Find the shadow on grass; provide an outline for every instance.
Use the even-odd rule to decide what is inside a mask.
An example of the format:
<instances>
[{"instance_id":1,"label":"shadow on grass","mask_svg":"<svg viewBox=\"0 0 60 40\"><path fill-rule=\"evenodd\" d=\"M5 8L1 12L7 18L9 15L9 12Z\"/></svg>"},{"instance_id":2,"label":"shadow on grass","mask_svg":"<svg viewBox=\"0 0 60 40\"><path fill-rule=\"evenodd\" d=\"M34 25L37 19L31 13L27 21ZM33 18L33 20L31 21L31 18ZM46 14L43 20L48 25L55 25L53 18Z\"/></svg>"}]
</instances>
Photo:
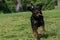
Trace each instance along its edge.
<instances>
[{"instance_id":1,"label":"shadow on grass","mask_svg":"<svg viewBox=\"0 0 60 40\"><path fill-rule=\"evenodd\" d=\"M54 31L48 32L50 31L46 31L49 33L43 35L39 34L39 38L38 36L37 40L41 40L41 38L43 38L48 39L46 38L51 37L56 38L57 34L58 33Z\"/></svg>"},{"instance_id":2,"label":"shadow on grass","mask_svg":"<svg viewBox=\"0 0 60 40\"><path fill-rule=\"evenodd\" d=\"M39 34L39 37L38 36L37 40L42 40L40 38L46 38L47 40L48 34L43 34L45 35Z\"/></svg>"}]
</instances>

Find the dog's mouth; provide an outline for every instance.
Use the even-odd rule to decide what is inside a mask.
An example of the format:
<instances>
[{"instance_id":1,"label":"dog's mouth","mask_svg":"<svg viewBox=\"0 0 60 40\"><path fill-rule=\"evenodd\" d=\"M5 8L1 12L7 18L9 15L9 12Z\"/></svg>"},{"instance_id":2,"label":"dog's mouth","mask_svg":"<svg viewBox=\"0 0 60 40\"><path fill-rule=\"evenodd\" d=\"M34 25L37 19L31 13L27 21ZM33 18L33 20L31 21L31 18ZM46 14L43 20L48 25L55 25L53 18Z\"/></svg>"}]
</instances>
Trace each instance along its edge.
<instances>
[{"instance_id":1,"label":"dog's mouth","mask_svg":"<svg viewBox=\"0 0 60 40\"><path fill-rule=\"evenodd\" d=\"M38 13L36 13L36 16L42 16L42 14Z\"/></svg>"},{"instance_id":2,"label":"dog's mouth","mask_svg":"<svg viewBox=\"0 0 60 40\"><path fill-rule=\"evenodd\" d=\"M36 10L34 11L36 16L41 16L42 15L40 11L38 10Z\"/></svg>"}]
</instances>

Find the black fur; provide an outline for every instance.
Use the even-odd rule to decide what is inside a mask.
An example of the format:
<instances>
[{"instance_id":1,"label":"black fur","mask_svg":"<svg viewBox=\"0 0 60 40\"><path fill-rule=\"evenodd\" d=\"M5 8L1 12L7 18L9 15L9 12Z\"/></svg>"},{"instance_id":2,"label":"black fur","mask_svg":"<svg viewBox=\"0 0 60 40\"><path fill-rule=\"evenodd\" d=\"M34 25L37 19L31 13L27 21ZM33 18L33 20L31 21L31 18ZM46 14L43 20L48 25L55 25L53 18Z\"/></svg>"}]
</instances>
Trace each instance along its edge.
<instances>
[{"instance_id":1,"label":"black fur","mask_svg":"<svg viewBox=\"0 0 60 40\"><path fill-rule=\"evenodd\" d=\"M34 6L35 5L30 5L29 7L28 5L28 10L32 12L31 21L31 25L33 30L37 30L39 28L37 27L44 26L44 22L42 13L41 8L42 10L42 5L38 5Z\"/></svg>"}]
</instances>

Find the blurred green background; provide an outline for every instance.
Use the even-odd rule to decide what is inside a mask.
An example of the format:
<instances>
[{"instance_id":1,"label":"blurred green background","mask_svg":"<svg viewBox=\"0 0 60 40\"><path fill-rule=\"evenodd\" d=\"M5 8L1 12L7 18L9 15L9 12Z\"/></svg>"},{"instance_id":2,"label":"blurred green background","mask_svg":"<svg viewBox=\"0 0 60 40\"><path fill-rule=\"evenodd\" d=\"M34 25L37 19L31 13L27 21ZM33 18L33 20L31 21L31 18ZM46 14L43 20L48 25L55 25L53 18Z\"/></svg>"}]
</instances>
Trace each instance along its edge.
<instances>
[{"instance_id":1,"label":"blurred green background","mask_svg":"<svg viewBox=\"0 0 60 40\"><path fill-rule=\"evenodd\" d=\"M57 0L21 0L20 2L22 6L23 10L23 11L27 11L27 4L32 3L35 5L39 4L39 3L43 5L42 10L50 10L55 9L55 6L57 6ZM17 4L17 0L0 0L0 13L1 11L5 13L8 12L6 13L11 12L16 12L16 8L18 3Z\"/></svg>"}]
</instances>

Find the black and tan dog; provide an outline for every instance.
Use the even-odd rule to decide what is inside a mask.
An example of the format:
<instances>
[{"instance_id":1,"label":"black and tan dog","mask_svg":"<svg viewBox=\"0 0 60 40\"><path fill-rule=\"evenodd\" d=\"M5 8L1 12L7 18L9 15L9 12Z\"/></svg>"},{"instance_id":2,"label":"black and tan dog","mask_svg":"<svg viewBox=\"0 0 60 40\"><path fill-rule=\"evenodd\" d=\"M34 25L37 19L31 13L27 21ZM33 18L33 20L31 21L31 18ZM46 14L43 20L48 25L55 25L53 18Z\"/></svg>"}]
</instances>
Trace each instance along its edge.
<instances>
[{"instance_id":1,"label":"black and tan dog","mask_svg":"<svg viewBox=\"0 0 60 40\"><path fill-rule=\"evenodd\" d=\"M38 27L40 27L41 25L42 29L41 34L44 34L44 22L42 13L41 9L42 5L38 5L34 6L32 3L29 7L28 5L28 10L32 12L31 20L31 24L34 35L37 39L38 35Z\"/></svg>"}]
</instances>

